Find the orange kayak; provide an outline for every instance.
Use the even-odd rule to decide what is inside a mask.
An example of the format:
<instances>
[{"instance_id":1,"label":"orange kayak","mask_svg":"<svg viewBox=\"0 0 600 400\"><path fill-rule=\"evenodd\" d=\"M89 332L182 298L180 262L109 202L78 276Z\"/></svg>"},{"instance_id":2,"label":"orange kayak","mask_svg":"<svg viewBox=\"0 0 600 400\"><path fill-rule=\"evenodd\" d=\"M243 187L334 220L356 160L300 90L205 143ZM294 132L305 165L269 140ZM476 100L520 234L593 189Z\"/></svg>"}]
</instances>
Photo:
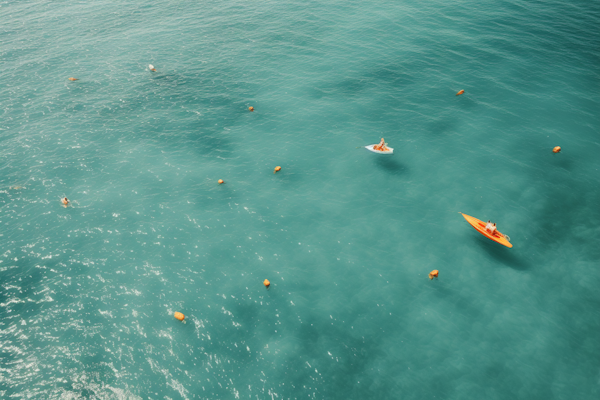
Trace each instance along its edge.
<instances>
[{"instance_id":1,"label":"orange kayak","mask_svg":"<svg viewBox=\"0 0 600 400\"><path fill-rule=\"evenodd\" d=\"M500 231L495 231L494 234L490 234L485 228L486 227L486 223L474 217L461 213L462 216L480 233L488 238L501 244L512 249L513 245L509 241L506 236L499 232Z\"/></svg>"}]
</instances>

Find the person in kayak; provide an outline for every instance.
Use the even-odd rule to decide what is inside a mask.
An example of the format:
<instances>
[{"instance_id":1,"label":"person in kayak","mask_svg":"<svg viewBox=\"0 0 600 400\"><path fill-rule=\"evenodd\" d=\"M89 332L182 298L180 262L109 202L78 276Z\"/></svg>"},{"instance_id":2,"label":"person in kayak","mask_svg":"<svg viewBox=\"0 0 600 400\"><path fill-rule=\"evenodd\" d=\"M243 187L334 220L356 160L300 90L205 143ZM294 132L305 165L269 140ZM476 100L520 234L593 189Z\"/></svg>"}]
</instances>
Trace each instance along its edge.
<instances>
[{"instance_id":1,"label":"person in kayak","mask_svg":"<svg viewBox=\"0 0 600 400\"><path fill-rule=\"evenodd\" d=\"M390 150L386 147L386 144L384 138L381 138L381 140L379 144L374 146L373 147L374 150L382 151L386 151Z\"/></svg>"},{"instance_id":2,"label":"person in kayak","mask_svg":"<svg viewBox=\"0 0 600 400\"><path fill-rule=\"evenodd\" d=\"M489 219L488 221L485 228L489 233L493 235L496 231L496 223L491 223L491 222Z\"/></svg>"}]
</instances>

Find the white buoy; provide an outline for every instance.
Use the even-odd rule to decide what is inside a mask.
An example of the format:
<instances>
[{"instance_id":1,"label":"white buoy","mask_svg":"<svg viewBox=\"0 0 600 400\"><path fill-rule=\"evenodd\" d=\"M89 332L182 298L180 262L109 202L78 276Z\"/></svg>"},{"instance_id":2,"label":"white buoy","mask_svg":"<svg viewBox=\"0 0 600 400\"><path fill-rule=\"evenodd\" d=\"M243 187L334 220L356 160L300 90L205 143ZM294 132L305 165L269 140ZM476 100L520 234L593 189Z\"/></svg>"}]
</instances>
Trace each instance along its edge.
<instances>
[{"instance_id":1,"label":"white buoy","mask_svg":"<svg viewBox=\"0 0 600 400\"><path fill-rule=\"evenodd\" d=\"M148 64L150 65L148 66L151 71L156 72L156 70L152 64Z\"/></svg>"}]
</instances>

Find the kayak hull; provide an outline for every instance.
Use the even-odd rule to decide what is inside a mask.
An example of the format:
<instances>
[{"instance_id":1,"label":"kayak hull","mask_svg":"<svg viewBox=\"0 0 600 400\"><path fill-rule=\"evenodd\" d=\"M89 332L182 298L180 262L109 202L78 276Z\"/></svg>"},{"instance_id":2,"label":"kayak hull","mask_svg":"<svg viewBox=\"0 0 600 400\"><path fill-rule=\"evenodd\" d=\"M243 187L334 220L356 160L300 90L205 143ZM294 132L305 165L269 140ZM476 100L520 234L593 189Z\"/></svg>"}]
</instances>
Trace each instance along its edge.
<instances>
[{"instance_id":1,"label":"kayak hull","mask_svg":"<svg viewBox=\"0 0 600 400\"><path fill-rule=\"evenodd\" d=\"M461 213L461 214L467 221L472 226L480 233L490 239L507 247L512 248L513 246L506 238L503 234L498 231L495 231L494 234L491 234L485 229L486 223L474 217Z\"/></svg>"},{"instance_id":2,"label":"kayak hull","mask_svg":"<svg viewBox=\"0 0 600 400\"><path fill-rule=\"evenodd\" d=\"M368 150L375 153L380 154L389 155L393 154L393 148L387 147L388 151L383 151L374 149L374 146L376 146L379 144L371 144L373 145L366 146L364 147Z\"/></svg>"}]
</instances>

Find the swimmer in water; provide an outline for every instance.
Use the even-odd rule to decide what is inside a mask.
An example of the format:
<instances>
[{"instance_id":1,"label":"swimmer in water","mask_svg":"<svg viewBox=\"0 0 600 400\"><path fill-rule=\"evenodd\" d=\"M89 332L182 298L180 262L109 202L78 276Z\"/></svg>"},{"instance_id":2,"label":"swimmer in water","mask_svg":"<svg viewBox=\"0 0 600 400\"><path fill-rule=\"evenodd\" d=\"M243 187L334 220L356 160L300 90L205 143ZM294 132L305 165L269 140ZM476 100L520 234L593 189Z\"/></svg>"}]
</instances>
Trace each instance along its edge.
<instances>
[{"instance_id":1,"label":"swimmer in water","mask_svg":"<svg viewBox=\"0 0 600 400\"><path fill-rule=\"evenodd\" d=\"M67 198L65 197L66 198L62 198L61 201L64 207L66 208L69 204L69 202Z\"/></svg>"},{"instance_id":2,"label":"swimmer in water","mask_svg":"<svg viewBox=\"0 0 600 400\"><path fill-rule=\"evenodd\" d=\"M374 146L373 147L374 150L383 151L388 151L388 149L386 146L386 144L384 138L382 138L379 144Z\"/></svg>"}]
</instances>

